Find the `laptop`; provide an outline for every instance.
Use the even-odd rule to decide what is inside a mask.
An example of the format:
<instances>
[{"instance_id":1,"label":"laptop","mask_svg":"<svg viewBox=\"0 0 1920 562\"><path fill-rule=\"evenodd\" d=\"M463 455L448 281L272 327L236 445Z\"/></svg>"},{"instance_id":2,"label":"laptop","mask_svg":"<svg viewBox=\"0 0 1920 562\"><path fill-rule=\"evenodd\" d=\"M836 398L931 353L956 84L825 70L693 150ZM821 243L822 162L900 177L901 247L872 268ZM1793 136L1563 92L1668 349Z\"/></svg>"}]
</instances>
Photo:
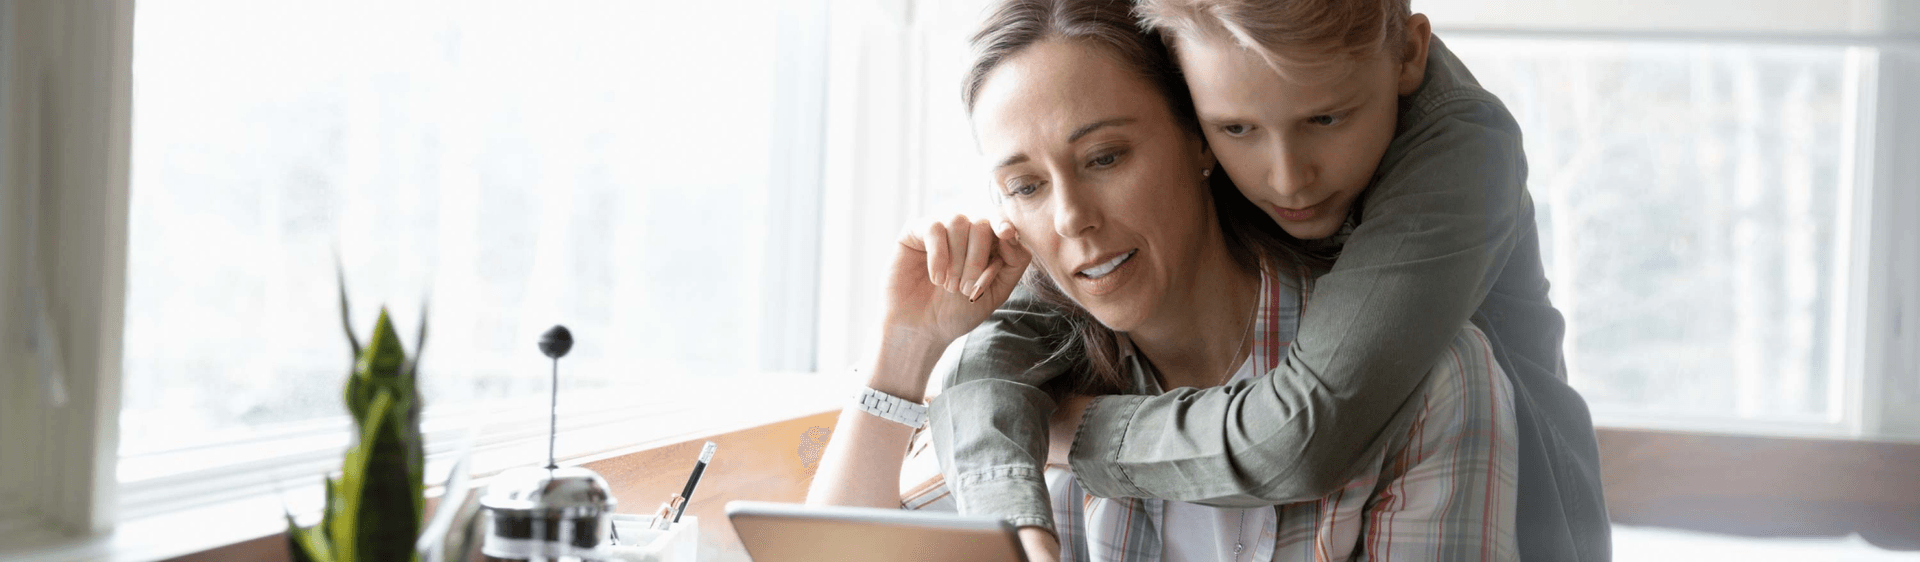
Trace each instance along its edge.
<instances>
[{"instance_id":1,"label":"laptop","mask_svg":"<svg viewBox=\"0 0 1920 562\"><path fill-rule=\"evenodd\" d=\"M896 562L906 560L928 562L1027 562L1014 525L998 518L960 515L952 513L743 501L730 501L726 507L727 517L754 562Z\"/></svg>"}]
</instances>

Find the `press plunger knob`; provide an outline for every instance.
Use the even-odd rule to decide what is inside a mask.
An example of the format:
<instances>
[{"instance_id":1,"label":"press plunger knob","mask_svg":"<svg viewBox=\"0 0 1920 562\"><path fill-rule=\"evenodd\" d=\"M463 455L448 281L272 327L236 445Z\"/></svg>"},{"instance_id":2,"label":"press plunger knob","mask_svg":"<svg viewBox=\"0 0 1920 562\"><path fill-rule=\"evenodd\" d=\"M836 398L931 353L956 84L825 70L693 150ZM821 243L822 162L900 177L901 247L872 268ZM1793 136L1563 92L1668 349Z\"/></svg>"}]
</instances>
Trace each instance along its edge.
<instances>
[{"instance_id":1,"label":"press plunger knob","mask_svg":"<svg viewBox=\"0 0 1920 562\"><path fill-rule=\"evenodd\" d=\"M569 331L564 325L557 325L543 333L539 341L538 347L546 356L556 359L563 357L569 352L574 342Z\"/></svg>"}]
</instances>

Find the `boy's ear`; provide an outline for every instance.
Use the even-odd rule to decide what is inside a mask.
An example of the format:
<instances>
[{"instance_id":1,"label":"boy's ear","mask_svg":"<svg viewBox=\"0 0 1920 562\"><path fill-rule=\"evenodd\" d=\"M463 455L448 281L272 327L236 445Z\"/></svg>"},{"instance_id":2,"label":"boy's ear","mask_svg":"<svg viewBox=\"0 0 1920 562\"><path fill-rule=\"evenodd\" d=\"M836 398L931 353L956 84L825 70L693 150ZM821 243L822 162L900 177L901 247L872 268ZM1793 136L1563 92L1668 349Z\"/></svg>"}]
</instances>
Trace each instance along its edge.
<instances>
[{"instance_id":1,"label":"boy's ear","mask_svg":"<svg viewBox=\"0 0 1920 562\"><path fill-rule=\"evenodd\" d=\"M1409 17L1406 26L1406 40L1398 80L1398 95L1404 96L1410 95L1424 83L1425 72L1431 35L1430 21L1425 15L1416 13Z\"/></svg>"}]
</instances>

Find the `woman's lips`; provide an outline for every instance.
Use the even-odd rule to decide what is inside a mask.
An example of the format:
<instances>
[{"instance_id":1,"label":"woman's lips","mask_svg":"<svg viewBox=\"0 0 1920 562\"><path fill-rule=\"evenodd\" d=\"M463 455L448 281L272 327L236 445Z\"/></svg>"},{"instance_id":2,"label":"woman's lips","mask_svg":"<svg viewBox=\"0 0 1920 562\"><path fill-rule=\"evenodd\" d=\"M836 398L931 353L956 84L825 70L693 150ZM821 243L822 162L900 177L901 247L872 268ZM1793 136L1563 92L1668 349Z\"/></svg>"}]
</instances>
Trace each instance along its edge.
<instances>
[{"instance_id":1,"label":"woman's lips","mask_svg":"<svg viewBox=\"0 0 1920 562\"><path fill-rule=\"evenodd\" d=\"M1133 266L1141 257L1136 249L1130 257L1110 272L1096 279L1076 271L1072 276L1073 281L1089 296L1096 297L1107 295L1115 292L1131 278L1135 270Z\"/></svg>"},{"instance_id":2,"label":"woman's lips","mask_svg":"<svg viewBox=\"0 0 1920 562\"><path fill-rule=\"evenodd\" d=\"M1317 213L1314 207L1304 209L1292 209L1273 205L1271 207L1277 216L1282 220L1299 222L1312 219Z\"/></svg>"}]
</instances>

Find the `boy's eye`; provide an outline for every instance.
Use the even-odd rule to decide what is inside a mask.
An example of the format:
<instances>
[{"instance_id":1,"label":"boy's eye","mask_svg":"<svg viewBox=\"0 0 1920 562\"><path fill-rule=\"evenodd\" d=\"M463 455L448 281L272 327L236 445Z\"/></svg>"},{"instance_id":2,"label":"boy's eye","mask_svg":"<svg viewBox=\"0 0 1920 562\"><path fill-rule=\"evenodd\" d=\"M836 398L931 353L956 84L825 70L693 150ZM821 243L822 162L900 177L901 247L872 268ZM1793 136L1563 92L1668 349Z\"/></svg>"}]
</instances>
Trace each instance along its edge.
<instances>
[{"instance_id":1,"label":"boy's eye","mask_svg":"<svg viewBox=\"0 0 1920 562\"><path fill-rule=\"evenodd\" d=\"M1237 137L1244 135L1251 130L1249 126L1238 124L1231 124L1220 127L1221 131L1230 136Z\"/></svg>"},{"instance_id":2,"label":"boy's eye","mask_svg":"<svg viewBox=\"0 0 1920 562\"><path fill-rule=\"evenodd\" d=\"M1340 116L1330 115L1317 115L1307 119L1312 124L1325 127L1335 125L1343 121Z\"/></svg>"}]
</instances>

